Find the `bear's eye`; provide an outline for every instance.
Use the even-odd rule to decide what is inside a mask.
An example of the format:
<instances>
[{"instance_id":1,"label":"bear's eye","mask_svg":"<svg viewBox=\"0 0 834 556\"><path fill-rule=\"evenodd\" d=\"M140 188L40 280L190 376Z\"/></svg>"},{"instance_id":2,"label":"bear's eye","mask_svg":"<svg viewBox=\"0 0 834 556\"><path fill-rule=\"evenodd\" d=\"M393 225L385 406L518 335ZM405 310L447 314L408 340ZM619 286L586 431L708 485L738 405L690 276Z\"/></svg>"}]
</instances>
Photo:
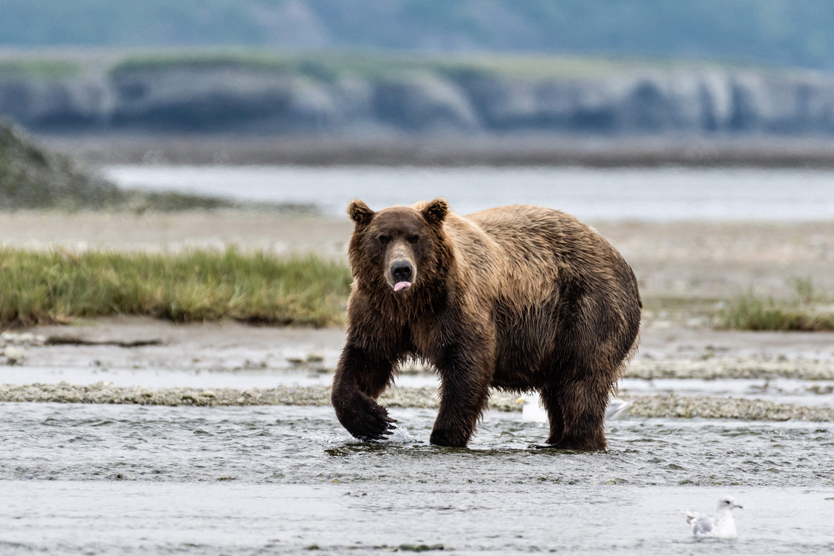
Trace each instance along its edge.
<instances>
[{"instance_id":1,"label":"bear's eye","mask_svg":"<svg viewBox=\"0 0 834 556\"><path fill-rule=\"evenodd\" d=\"M378 237L378 241L382 244L384 245L386 244L390 241L390 237L386 235L381 235Z\"/></svg>"},{"instance_id":2,"label":"bear's eye","mask_svg":"<svg viewBox=\"0 0 834 556\"><path fill-rule=\"evenodd\" d=\"M413 244L417 243L419 241L420 237L419 235L412 235L408 237L408 241Z\"/></svg>"}]
</instances>

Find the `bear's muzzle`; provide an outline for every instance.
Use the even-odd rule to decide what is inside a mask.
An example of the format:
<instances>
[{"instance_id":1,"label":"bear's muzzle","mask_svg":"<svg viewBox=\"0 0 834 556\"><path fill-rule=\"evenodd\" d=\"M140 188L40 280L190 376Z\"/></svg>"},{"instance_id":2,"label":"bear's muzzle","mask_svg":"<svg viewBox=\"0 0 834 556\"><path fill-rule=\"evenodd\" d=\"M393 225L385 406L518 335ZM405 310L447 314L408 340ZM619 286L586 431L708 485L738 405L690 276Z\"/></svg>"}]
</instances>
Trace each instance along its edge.
<instances>
[{"instance_id":1,"label":"bear's muzzle","mask_svg":"<svg viewBox=\"0 0 834 556\"><path fill-rule=\"evenodd\" d=\"M395 292L410 288L412 284L412 280L414 275L414 268L410 261L406 260L399 260L393 262L390 268L390 273L394 283L393 287Z\"/></svg>"}]
</instances>

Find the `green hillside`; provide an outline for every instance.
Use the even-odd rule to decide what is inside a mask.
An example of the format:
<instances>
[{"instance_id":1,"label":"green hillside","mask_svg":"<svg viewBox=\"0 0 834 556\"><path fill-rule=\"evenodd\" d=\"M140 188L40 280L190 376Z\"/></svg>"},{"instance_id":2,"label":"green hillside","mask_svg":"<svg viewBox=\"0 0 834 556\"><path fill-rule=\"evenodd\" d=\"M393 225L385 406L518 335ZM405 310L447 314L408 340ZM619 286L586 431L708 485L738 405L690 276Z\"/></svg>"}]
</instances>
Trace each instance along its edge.
<instances>
[{"instance_id":1,"label":"green hillside","mask_svg":"<svg viewBox=\"0 0 834 556\"><path fill-rule=\"evenodd\" d=\"M40 208L68 209L99 208L123 202L123 194L113 185L81 170L68 158L46 151L34 143L9 124L0 119L0 205L3 209Z\"/></svg>"},{"instance_id":2,"label":"green hillside","mask_svg":"<svg viewBox=\"0 0 834 556\"><path fill-rule=\"evenodd\" d=\"M74 210L88 210L171 211L201 209L216 209L245 207L295 213L311 211L311 207L291 205L265 205L243 204L219 198L173 192L150 192L121 190L111 183L79 166L68 157L49 151L31 140L26 133L0 118L0 211L25 209Z\"/></svg>"},{"instance_id":3,"label":"green hillside","mask_svg":"<svg viewBox=\"0 0 834 556\"><path fill-rule=\"evenodd\" d=\"M145 0L141 2L114 2L110 0L0 0L0 45L44 46L57 45L162 46L213 45L260 45L322 49L338 47L451 51L528 51L743 60L768 64L834 68L834 6L830 0L701 0L692 3L663 0L463 0L249 0Z\"/></svg>"}]
</instances>

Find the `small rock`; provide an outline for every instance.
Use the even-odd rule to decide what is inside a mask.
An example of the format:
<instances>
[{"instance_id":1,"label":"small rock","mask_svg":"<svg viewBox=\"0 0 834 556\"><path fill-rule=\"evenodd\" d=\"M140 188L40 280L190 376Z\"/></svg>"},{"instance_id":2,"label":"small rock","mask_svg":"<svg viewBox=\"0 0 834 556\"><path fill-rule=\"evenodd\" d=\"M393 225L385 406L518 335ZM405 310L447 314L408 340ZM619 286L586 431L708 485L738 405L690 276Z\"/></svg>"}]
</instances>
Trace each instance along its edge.
<instances>
[{"instance_id":1,"label":"small rock","mask_svg":"<svg viewBox=\"0 0 834 556\"><path fill-rule=\"evenodd\" d=\"M421 544L418 545L414 544L403 544L396 548L399 551L419 552L432 551L444 551L444 545L440 544L431 545Z\"/></svg>"},{"instance_id":2,"label":"small rock","mask_svg":"<svg viewBox=\"0 0 834 556\"><path fill-rule=\"evenodd\" d=\"M4 351L4 356L8 359L10 364L14 364L19 361L25 358L25 353L23 349L17 347L11 346L7 346Z\"/></svg>"},{"instance_id":3,"label":"small rock","mask_svg":"<svg viewBox=\"0 0 834 556\"><path fill-rule=\"evenodd\" d=\"M32 343L35 339L35 335L30 332L26 332L18 334L17 339L17 343L28 344Z\"/></svg>"}]
</instances>

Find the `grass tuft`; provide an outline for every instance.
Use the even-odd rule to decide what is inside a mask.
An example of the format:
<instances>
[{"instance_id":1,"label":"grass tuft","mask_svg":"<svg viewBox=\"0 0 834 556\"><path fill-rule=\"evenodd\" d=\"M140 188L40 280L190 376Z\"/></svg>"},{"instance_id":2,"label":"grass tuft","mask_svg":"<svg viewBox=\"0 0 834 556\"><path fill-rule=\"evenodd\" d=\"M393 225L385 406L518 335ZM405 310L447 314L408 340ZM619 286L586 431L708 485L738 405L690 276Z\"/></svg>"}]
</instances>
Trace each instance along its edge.
<instances>
[{"instance_id":1,"label":"grass tuft","mask_svg":"<svg viewBox=\"0 0 834 556\"><path fill-rule=\"evenodd\" d=\"M828 308L813 304L818 298L810 278L797 279L792 280L796 295L795 300L777 300L772 297L764 299L749 292L731 301L718 316L718 328L757 331L834 331L834 313Z\"/></svg>"},{"instance_id":2,"label":"grass tuft","mask_svg":"<svg viewBox=\"0 0 834 556\"><path fill-rule=\"evenodd\" d=\"M0 61L0 76L5 77L40 77L45 78L58 79L77 76L82 74L82 67L78 64L71 61L46 59L22 59L18 60L4 60Z\"/></svg>"},{"instance_id":3,"label":"grass tuft","mask_svg":"<svg viewBox=\"0 0 834 556\"><path fill-rule=\"evenodd\" d=\"M0 249L0 324L5 326L68 322L75 318L111 315L148 315L180 322L207 321L229 318L252 323L286 325L330 326L342 324L351 281L350 271L343 265L312 256L283 258L263 253L242 253L232 249L223 252L193 251L180 254L163 254L103 252L72 253L64 252L37 252L13 249Z\"/></svg>"}]
</instances>

